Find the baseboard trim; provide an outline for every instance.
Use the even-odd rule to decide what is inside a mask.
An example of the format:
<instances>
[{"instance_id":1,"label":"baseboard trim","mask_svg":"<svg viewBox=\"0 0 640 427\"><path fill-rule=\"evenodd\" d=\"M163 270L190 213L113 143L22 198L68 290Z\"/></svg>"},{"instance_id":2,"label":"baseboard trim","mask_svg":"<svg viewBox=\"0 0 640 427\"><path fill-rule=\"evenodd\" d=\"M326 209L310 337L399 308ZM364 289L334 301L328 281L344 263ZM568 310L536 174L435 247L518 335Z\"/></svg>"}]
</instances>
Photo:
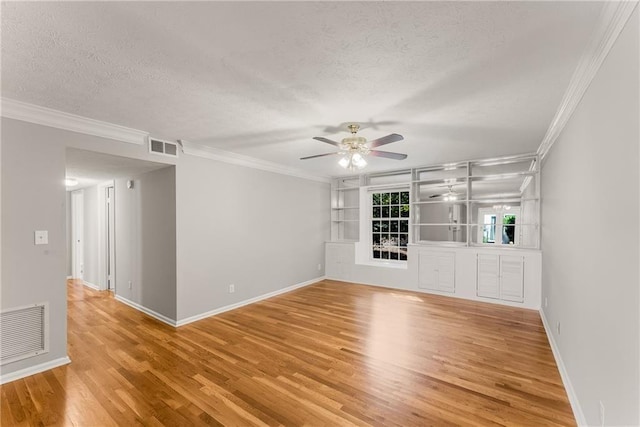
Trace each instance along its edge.
<instances>
[{"instance_id":1,"label":"baseboard trim","mask_svg":"<svg viewBox=\"0 0 640 427\"><path fill-rule=\"evenodd\" d=\"M92 289L97 291L101 291L102 289L97 285L90 282L86 281L83 280L83 285L88 287Z\"/></svg>"},{"instance_id":2,"label":"baseboard trim","mask_svg":"<svg viewBox=\"0 0 640 427\"><path fill-rule=\"evenodd\" d=\"M66 356L61 358L46 362L6 374L0 375L0 384L4 384L46 371L61 366L71 363L70 357Z\"/></svg>"},{"instance_id":3,"label":"baseboard trim","mask_svg":"<svg viewBox=\"0 0 640 427\"><path fill-rule=\"evenodd\" d=\"M176 322L178 327L191 323L232 310L251 304L301 288L316 283L325 279L325 275L321 277L316 278L274 291L236 303L225 306L203 313L180 320Z\"/></svg>"},{"instance_id":4,"label":"baseboard trim","mask_svg":"<svg viewBox=\"0 0 640 427\"><path fill-rule=\"evenodd\" d=\"M546 318L543 309L539 310L539 311L546 334L551 347L554 358L558 367L561 378L569 399L576 422L580 426L587 426L588 424L585 417L576 394L561 356L559 349L552 333L552 329Z\"/></svg>"},{"instance_id":5,"label":"baseboard trim","mask_svg":"<svg viewBox=\"0 0 640 427\"><path fill-rule=\"evenodd\" d=\"M175 327L177 326L176 321L167 317L148 308L142 305L132 301L119 295L115 295L116 300L125 304L147 315L168 325Z\"/></svg>"},{"instance_id":6,"label":"baseboard trim","mask_svg":"<svg viewBox=\"0 0 640 427\"><path fill-rule=\"evenodd\" d=\"M401 288L388 285L362 281L356 281L331 277L326 277L326 279L350 284L372 286L392 290L405 291L433 295L449 297L468 301L512 307L527 310L539 311L540 309L539 305L527 305L523 303L514 302L492 298L474 297L464 296L450 292L433 290L420 288Z\"/></svg>"}]
</instances>

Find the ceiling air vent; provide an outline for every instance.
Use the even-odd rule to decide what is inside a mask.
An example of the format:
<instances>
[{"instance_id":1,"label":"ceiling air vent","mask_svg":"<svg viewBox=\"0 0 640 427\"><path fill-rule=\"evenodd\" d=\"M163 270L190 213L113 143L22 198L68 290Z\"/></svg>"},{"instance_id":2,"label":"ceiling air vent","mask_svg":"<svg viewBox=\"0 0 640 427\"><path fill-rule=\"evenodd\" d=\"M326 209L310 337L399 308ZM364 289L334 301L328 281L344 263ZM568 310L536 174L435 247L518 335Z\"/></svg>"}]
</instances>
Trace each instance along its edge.
<instances>
[{"instance_id":1,"label":"ceiling air vent","mask_svg":"<svg viewBox=\"0 0 640 427\"><path fill-rule=\"evenodd\" d=\"M149 152L151 153L174 157L178 157L178 148L177 143L168 141L161 140L149 137Z\"/></svg>"}]
</instances>

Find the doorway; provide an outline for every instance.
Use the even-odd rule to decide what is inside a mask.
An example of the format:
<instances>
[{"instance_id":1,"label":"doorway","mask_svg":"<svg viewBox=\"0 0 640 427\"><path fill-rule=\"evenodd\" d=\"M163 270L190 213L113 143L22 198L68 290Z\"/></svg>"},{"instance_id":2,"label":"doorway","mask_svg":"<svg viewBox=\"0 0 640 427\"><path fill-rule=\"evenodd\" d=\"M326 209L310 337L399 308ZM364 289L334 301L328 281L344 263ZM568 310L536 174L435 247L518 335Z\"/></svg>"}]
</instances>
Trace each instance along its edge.
<instances>
[{"instance_id":1,"label":"doorway","mask_svg":"<svg viewBox=\"0 0 640 427\"><path fill-rule=\"evenodd\" d=\"M106 268L106 279L107 289L115 294L115 211L115 189L113 185L111 185L104 188L105 194L105 243L106 245L105 250L106 258L105 262Z\"/></svg>"}]
</instances>

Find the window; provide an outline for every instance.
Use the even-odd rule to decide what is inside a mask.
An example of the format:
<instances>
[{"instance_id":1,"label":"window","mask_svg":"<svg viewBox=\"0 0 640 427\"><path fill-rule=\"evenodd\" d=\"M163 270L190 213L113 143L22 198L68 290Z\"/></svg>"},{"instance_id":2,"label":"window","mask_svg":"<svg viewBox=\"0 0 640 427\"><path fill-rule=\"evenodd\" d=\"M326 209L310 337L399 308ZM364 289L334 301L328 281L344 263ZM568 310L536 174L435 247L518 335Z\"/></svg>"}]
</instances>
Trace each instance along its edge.
<instances>
[{"instance_id":1,"label":"window","mask_svg":"<svg viewBox=\"0 0 640 427\"><path fill-rule=\"evenodd\" d=\"M519 245L519 230L518 230L520 211L519 207L511 207L507 205L491 208L482 208L478 210L479 227L479 231L478 241L484 244L492 244Z\"/></svg>"},{"instance_id":2,"label":"window","mask_svg":"<svg viewBox=\"0 0 640 427\"><path fill-rule=\"evenodd\" d=\"M372 256L373 260L390 260L407 261L407 248L409 233L410 206L409 191L390 191L388 192L371 192L371 216Z\"/></svg>"}]
</instances>

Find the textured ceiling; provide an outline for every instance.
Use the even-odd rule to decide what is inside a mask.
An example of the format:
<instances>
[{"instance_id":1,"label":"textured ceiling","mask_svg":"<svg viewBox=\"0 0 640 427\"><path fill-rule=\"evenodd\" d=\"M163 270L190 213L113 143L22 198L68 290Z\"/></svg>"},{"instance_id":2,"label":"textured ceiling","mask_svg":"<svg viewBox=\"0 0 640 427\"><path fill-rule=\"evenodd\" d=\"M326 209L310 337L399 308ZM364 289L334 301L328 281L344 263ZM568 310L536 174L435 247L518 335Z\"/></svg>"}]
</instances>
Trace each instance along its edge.
<instances>
[{"instance_id":1,"label":"textured ceiling","mask_svg":"<svg viewBox=\"0 0 640 427\"><path fill-rule=\"evenodd\" d=\"M363 124L362 136L373 139L395 131L406 138L383 149L409 154L405 161L372 158L368 171L394 169L459 160L535 151L543 138L596 23L602 4L598 2L89 2L7 2L2 4L2 96L150 132L159 139L182 139L324 175L343 174L334 156L300 162L299 157L332 151L332 146L310 139L316 135L340 140L347 133L339 131L342 123L353 121Z\"/></svg>"}]
</instances>

